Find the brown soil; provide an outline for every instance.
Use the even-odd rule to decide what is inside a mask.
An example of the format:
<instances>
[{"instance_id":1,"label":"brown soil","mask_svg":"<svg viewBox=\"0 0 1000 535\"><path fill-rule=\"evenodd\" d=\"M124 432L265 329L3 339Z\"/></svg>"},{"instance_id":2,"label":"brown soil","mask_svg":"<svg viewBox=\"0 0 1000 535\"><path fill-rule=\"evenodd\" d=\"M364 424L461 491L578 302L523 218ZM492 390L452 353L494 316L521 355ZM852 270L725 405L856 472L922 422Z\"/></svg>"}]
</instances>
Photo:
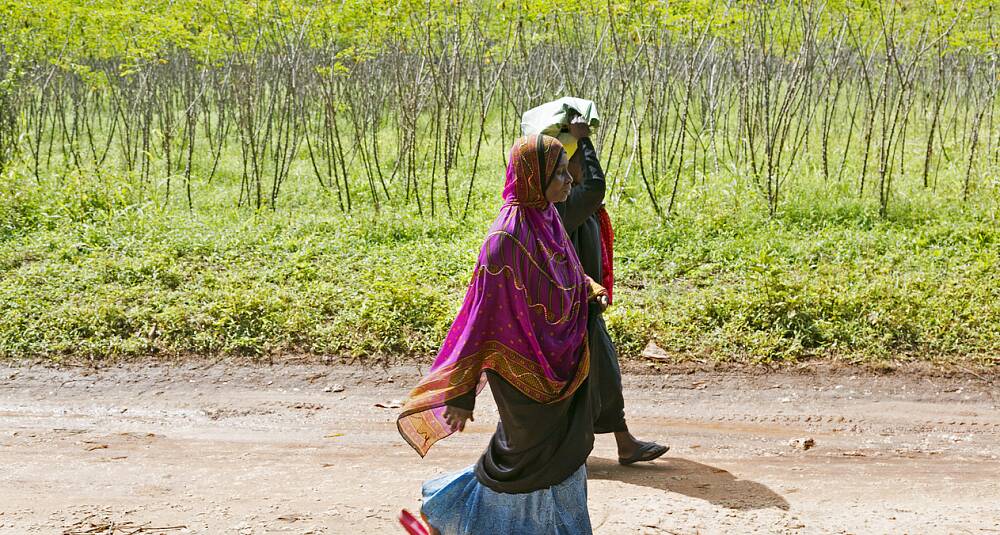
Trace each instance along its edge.
<instances>
[{"instance_id":1,"label":"brown soil","mask_svg":"<svg viewBox=\"0 0 1000 535\"><path fill-rule=\"evenodd\" d=\"M413 367L382 369L306 365L252 366L227 363L201 364L131 364L104 370L0 365L0 533L299 533L402 533L394 520L401 507L418 510L420 481L472 464L495 427L496 413L488 392L481 396L476 420L463 434L439 443L423 461L397 436L395 423L393 400L402 400L419 375ZM611 437L602 435L588 465L590 510L596 533L1000 533L1000 392L987 378L904 374L874 375L843 369L804 374L785 371L763 374L693 371L625 377L629 424L639 436L667 442L673 447L663 460L641 466L619 467Z\"/></svg>"}]
</instances>

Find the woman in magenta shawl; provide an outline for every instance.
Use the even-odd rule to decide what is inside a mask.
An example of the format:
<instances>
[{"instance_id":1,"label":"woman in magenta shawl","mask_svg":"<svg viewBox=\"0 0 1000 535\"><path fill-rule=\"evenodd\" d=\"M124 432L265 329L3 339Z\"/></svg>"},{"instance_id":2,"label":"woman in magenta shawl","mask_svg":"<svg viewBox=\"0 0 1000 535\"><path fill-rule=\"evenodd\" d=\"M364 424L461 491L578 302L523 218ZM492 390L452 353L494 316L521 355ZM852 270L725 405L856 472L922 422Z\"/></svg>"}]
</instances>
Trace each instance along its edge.
<instances>
[{"instance_id":1,"label":"woman in magenta shawl","mask_svg":"<svg viewBox=\"0 0 1000 535\"><path fill-rule=\"evenodd\" d=\"M441 533L589 533L591 529L586 503L585 461L594 443L588 391L589 359L587 336L588 300L606 303L606 292L585 274L553 203L565 201L572 184L565 152L556 138L536 135L518 139L511 151L503 195L504 203L483 244L465 300L430 371L413 390L397 422L400 433L422 457L436 441L463 429L473 410L476 394L489 382L501 419L483 455L473 467L424 483L422 514L434 530Z\"/></svg>"}]
</instances>

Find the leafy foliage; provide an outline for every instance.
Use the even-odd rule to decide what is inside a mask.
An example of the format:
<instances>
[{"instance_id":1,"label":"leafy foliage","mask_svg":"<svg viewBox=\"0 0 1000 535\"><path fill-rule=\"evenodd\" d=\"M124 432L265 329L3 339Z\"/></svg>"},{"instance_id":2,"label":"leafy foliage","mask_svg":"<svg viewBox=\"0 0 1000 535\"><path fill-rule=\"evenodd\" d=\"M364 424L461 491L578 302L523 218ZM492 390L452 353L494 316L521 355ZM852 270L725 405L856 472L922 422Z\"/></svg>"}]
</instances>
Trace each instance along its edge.
<instances>
[{"instance_id":1,"label":"leafy foliage","mask_svg":"<svg viewBox=\"0 0 1000 535\"><path fill-rule=\"evenodd\" d=\"M624 356L636 356L651 340L681 358L777 362L829 355L859 360L907 358L993 363L1000 347L998 204L997 53L993 2L893 2L837 0L824 3L714 2L707 0L582 2L312 1L122 0L0 0L0 358L88 356L97 360L145 355L310 353L365 359L432 354L451 323L481 239L496 208L502 166L519 110L577 87L619 111L596 134L611 179L609 205L616 223L619 288L607 321ZM789 129L801 135L793 157L758 159ZM934 48L909 75L908 62L931 42ZM789 122L769 113L798 105ZM354 146L326 143L335 129ZM452 195L460 188L470 201L452 208ZM567 66L595 65L576 80Z\"/></svg>"}]
</instances>

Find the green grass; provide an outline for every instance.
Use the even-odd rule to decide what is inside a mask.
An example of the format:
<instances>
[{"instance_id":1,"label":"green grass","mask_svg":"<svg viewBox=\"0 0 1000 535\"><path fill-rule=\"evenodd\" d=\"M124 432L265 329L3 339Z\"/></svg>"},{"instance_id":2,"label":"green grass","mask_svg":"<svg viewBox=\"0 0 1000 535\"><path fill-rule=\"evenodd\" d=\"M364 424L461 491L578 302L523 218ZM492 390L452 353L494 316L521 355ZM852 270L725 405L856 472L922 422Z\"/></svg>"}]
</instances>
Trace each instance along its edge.
<instances>
[{"instance_id":1,"label":"green grass","mask_svg":"<svg viewBox=\"0 0 1000 535\"><path fill-rule=\"evenodd\" d=\"M277 209L257 212L235 206L239 190L235 153L211 184L195 181L195 209L190 212L178 194L164 207L162 182L144 187L110 167L48 176L40 186L20 167L0 179L0 359L83 357L102 361L150 356L311 354L362 361L434 355L461 301L482 238L497 209L502 172L494 168L499 141L493 140L484 155L472 211L466 220L444 216L440 197L437 217L417 216L415 206L402 202L402 184L393 184L394 201L377 214L369 207L360 179L354 187L359 205L352 215L341 214L332 195L316 186L305 160L298 162ZM617 231L616 304L608 314L608 324L623 356L634 357L652 340L679 360L700 359L736 362L791 361L821 357L863 362L908 360L993 365L1000 350L1000 235L996 220L998 197L996 178L979 177L973 201L963 205L957 187L925 190L912 177L902 181L887 218L879 218L877 198L857 196L851 183L828 183L805 175L790 181L778 216L768 217L763 201L747 181L720 177L684 178L676 214L662 222L652 213L636 178L615 194L610 207ZM468 169L456 171L457 191L465 192Z\"/></svg>"}]
</instances>

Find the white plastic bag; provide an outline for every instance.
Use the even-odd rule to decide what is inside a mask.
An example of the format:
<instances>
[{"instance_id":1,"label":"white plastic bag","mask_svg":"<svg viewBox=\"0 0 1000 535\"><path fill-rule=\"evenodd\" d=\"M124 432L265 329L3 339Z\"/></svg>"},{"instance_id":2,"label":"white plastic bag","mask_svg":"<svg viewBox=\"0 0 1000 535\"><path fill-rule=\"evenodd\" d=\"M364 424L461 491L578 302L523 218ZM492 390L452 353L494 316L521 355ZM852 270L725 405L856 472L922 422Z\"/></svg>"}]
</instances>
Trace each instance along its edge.
<instances>
[{"instance_id":1,"label":"white plastic bag","mask_svg":"<svg viewBox=\"0 0 1000 535\"><path fill-rule=\"evenodd\" d=\"M529 110L522 115L521 124L522 135L531 135L540 133L558 138L566 150L568 156L572 156L576 149L577 141L573 136L569 134L566 127L571 123L584 122L592 128L600 126L600 118L593 101L572 97L565 97L546 103Z\"/></svg>"}]
</instances>

